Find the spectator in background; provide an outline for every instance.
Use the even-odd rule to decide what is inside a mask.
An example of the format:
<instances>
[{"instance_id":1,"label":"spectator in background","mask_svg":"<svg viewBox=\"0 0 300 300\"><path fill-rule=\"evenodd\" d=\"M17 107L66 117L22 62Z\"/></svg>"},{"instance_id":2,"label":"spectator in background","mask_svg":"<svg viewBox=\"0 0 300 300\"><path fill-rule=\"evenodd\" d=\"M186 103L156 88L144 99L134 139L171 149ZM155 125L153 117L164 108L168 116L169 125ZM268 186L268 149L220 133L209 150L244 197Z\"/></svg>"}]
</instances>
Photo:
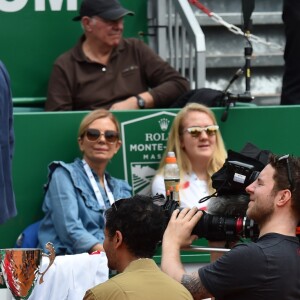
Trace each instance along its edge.
<instances>
[{"instance_id":1,"label":"spectator in background","mask_svg":"<svg viewBox=\"0 0 300 300\"><path fill-rule=\"evenodd\" d=\"M300 36L298 30L300 23L300 0L283 0L283 14L282 16L285 28L286 44L284 54L285 65L282 85L281 104L284 105L296 104L300 104L300 40Z\"/></svg>"},{"instance_id":2,"label":"spectator in background","mask_svg":"<svg viewBox=\"0 0 300 300\"><path fill-rule=\"evenodd\" d=\"M106 166L118 151L121 145L119 124L113 114L103 109L99 109L92 112L85 116L80 125L78 136L78 141L80 149L83 154L83 159L78 158L72 163L66 163L61 161L57 161L50 164L49 169L49 181L45 188L46 192L43 205L43 209L45 216L41 222L38 235L40 246L44 247L47 242L53 242L57 255L72 254L102 250L102 245L104 238L104 211L112 205L118 199L131 196L131 187L123 180L112 177L106 170Z\"/></svg>"},{"instance_id":3,"label":"spectator in background","mask_svg":"<svg viewBox=\"0 0 300 300\"><path fill-rule=\"evenodd\" d=\"M14 194L13 190L12 175L12 163L14 147L13 113L13 107L9 75L3 63L0 60L0 161L0 224L2 224L17 214Z\"/></svg>"},{"instance_id":4,"label":"spectator in background","mask_svg":"<svg viewBox=\"0 0 300 300\"><path fill-rule=\"evenodd\" d=\"M81 22L84 33L76 46L62 55L55 61L49 84L45 110L49 111L68 110L90 110L98 108L121 110L168 107L180 96L190 89L188 81L150 49L146 44L139 40L131 38L126 39L122 38L123 26L123 17L134 13L122 7L117 0L82 0L79 16L72 20Z\"/></svg>"},{"instance_id":5,"label":"spectator in background","mask_svg":"<svg viewBox=\"0 0 300 300\"><path fill-rule=\"evenodd\" d=\"M104 247L108 261L108 267L121 273L113 277L109 280L87 291L84 300L133 299L148 299L163 300L170 299L175 300L192 299L191 294L179 283L162 272L152 258L159 243L161 241L166 222L164 213L160 207L154 204L152 198L147 196L135 195L134 197L120 200L105 212L106 220Z\"/></svg>"},{"instance_id":6,"label":"spectator in background","mask_svg":"<svg viewBox=\"0 0 300 300\"><path fill-rule=\"evenodd\" d=\"M190 103L185 106L177 115L174 120L170 131L166 149L160 164L159 169L152 183L152 194L166 194L164 182L163 172L165 164L165 157L169 151L174 151L177 158L177 162L180 170L180 186L179 191L181 207L191 207L196 206L205 210L206 202L199 204L198 201L202 198L214 192L211 179L212 174L219 170L223 165L227 156L226 150L224 144L214 113L207 107L201 104L195 103Z\"/></svg>"}]
</instances>

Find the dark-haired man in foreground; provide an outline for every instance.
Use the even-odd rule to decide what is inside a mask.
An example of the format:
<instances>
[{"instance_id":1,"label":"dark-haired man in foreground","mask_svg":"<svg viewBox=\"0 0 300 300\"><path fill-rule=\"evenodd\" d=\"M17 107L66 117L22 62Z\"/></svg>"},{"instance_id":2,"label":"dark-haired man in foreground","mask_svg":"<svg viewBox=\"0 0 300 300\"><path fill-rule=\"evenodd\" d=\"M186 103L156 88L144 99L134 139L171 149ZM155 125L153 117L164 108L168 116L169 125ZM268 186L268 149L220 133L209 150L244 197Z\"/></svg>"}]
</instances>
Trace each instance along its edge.
<instances>
[{"instance_id":1,"label":"dark-haired man in foreground","mask_svg":"<svg viewBox=\"0 0 300 300\"><path fill-rule=\"evenodd\" d=\"M202 212L198 212L196 208L179 211L174 211L164 235L163 240L162 269L172 277L183 284L191 293L195 299L200 299L211 297L218 299L243 300L281 300L285 299L300 300L300 245L296 233L296 228L300 220L300 159L287 155L280 157L272 155L267 165L261 172L257 179L245 189L251 197L246 214L259 225L260 233L258 241L239 244L234 247L215 262L200 269L196 273L187 274L180 261L180 248L189 246L197 236L191 234L192 230L202 216Z\"/></svg>"},{"instance_id":2,"label":"dark-haired man in foreground","mask_svg":"<svg viewBox=\"0 0 300 300\"><path fill-rule=\"evenodd\" d=\"M110 269L116 270L120 273L109 280L87 291L84 300L127 299L125 300L140 299L148 299L163 300L170 299L174 300L185 299L192 299L191 294L187 291L185 287L161 271L152 258L158 244L161 240L165 226L165 218L161 208L153 203L153 199L147 196L135 195L134 197L117 201L114 205L105 212L106 216L105 238L103 246L105 250L108 260L108 265Z\"/></svg>"}]
</instances>

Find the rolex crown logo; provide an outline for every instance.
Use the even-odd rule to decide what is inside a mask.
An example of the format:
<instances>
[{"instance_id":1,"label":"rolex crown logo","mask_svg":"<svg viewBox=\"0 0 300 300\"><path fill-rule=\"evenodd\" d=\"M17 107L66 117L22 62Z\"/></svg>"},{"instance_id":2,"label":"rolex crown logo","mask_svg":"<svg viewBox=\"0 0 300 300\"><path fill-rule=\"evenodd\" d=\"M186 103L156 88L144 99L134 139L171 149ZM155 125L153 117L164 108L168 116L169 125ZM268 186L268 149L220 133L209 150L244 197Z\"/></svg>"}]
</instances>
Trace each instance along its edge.
<instances>
[{"instance_id":1,"label":"rolex crown logo","mask_svg":"<svg viewBox=\"0 0 300 300\"><path fill-rule=\"evenodd\" d=\"M167 118L163 118L158 121L158 122L162 131L166 131L168 128L170 122Z\"/></svg>"}]
</instances>

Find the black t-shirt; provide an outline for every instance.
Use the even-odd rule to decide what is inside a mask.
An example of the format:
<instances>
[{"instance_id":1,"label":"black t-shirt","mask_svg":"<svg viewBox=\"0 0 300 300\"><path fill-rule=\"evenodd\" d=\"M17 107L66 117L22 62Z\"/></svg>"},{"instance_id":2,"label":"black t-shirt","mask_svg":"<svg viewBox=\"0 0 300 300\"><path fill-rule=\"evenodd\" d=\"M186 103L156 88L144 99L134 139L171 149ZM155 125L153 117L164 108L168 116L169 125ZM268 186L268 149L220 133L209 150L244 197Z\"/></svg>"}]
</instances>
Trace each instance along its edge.
<instances>
[{"instance_id":1,"label":"black t-shirt","mask_svg":"<svg viewBox=\"0 0 300 300\"><path fill-rule=\"evenodd\" d=\"M251 242L249 243L239 244L215 262L199 269L199 275L204 286L217 300L272 300L300 300L300 246L298 238L274 233L263 235L256 243Z\"/></svg>"}]
</instances>

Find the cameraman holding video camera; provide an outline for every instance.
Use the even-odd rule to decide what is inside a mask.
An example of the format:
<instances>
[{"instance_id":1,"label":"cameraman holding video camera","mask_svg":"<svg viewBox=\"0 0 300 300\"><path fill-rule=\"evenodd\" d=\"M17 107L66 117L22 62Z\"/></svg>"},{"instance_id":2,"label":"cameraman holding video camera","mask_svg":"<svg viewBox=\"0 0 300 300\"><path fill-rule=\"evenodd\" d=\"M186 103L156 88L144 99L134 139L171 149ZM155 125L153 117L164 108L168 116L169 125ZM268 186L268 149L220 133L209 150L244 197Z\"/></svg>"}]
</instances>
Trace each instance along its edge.
<instances>
[{"instance_id":1,"label":"cameraman holding video camera","mask_svg":"<svg viewBox=\"0 0 300 300\"><path fill-rule=\"evenodd\" d=\"M246 213L247 217L255 221L259 227L259 237L257 242L242 243L238 244L216 261L190 274L186 273L180 259L180 249L188 246L198 237L192 234L192 230L200 220L203 213L196 208L190 209L186 208L181 211L177 209L173 212L163 238L162 253L162 270L185 286L191 293L195 299L202 299L210 297L233 300L237 299L250 300L266 299L279 300L287 299L292 300L300 300L300 244L296 234L296 228L300 220L300 159L286 155L281 157L270 155L269 162L260 173L255 181L246 187L246 192L251 196Z\"/></svg>"}]
</instances>

